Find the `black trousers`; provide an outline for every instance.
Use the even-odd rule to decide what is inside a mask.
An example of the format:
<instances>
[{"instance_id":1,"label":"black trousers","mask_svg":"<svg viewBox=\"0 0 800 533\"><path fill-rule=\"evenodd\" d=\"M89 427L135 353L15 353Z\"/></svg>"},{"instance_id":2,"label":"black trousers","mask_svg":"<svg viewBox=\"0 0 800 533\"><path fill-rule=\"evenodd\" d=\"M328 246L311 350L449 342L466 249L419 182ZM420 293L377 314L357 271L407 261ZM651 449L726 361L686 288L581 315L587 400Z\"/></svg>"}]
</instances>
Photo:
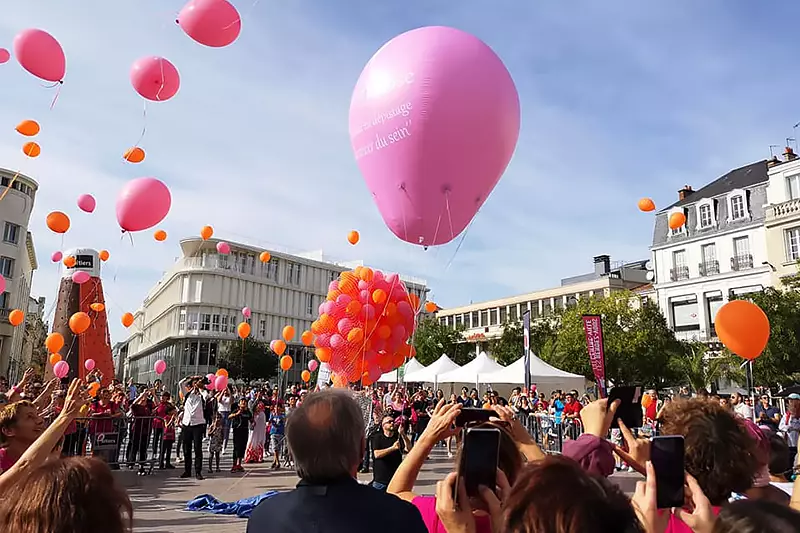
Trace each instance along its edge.
<instances>
[{"instance_id":1,"label":"black trousers","mask_svg":"<svg viewBox=\"0 0 800 533\"><path fill-rule=\"evenodd\" d=\"M153 458L160 457L160 449L162 445L164 431L164 427L153 428L153 441L152 445L153 453Z\"/></svg>"},{"instance_id":2,"label":"black trousers","mask_svg":"<svg viewBox=\"0 0 800 533\"><path fill-rule=\"evenodd\" d=\"M184 462L184 467L185 473L191 474L193 461L192 456L192 449L194 449L194 457L195 473L202 473L203 461L202 442L205 432L206 424L199 424L190 426L182 426Z\"/></svg>"},{"instance_id":3,"label":"black trousers","mask_svg":"<svg viewBox=\"0 0 800 533\"><path fill-rule=\"evenodd\" d=\"M166 465L171 467L171 457L172 449L174 442L166 440L162 442L160 451L159 460L159 467L163 469Z\"/></svg>"}]
</instances>

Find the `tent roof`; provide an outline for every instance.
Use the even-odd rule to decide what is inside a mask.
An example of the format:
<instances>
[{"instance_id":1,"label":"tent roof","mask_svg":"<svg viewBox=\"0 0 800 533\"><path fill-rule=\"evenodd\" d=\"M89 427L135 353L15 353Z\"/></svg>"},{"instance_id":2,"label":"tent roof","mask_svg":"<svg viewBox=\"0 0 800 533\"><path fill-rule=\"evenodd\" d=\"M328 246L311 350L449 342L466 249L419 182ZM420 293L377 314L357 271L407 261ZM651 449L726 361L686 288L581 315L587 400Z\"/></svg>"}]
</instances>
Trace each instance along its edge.
<instances>
[{"instance_id":1,"label":"tent roof","mask_svg":"<svg viewBox=\"0 0 800 533\"><path fill-rule=\"evenodd\" d=\"M475 358L467 364L459 368L443 374L439 376L438 383L490 383L486 376L497 372L505 368L493 360L484 352L480 352Z\"/></svg>"},{"instance_id":2,"label":"tent roof","mask_svg":"<svg viewBox=\"0 0 800 533\"><path fill-rule=\"evenodd\" d=\"M567 382L571 380L585 380L584 376L570 373L556 368L550 365L531 353L529 364L532 382L539 383ZM492 374L485 376L486 382L491 383L504 383L519 384L524 382L524 358L521 357L512 364Z\"/></svg>"},{"instance_id":3,"label":"tent roof","mask_svg":"<svg viewBox=\"0 0 800 533\"><path fill-rule=\"evenodd\" d=\"M422 370L426 368L414 358L409 360L405 365L405 376L409 373L416 372ZM397 369L392 371L384 374L378 379L378 382L396 382L398 378L397 377Z\"/></svg>"},{"instance_id":4,"label":"tent roof","mask_svg":"<svg viewBox=\"0 0 800 533\"><path fill-rule=\"evenodd\" d=\"M451 360L445 353L440 358L426 367L420 369L412 372L408 372L404 377L404 381L414 383L432 383L438 381L438 376L461 367Z\"/></svg>"}]
</instances>

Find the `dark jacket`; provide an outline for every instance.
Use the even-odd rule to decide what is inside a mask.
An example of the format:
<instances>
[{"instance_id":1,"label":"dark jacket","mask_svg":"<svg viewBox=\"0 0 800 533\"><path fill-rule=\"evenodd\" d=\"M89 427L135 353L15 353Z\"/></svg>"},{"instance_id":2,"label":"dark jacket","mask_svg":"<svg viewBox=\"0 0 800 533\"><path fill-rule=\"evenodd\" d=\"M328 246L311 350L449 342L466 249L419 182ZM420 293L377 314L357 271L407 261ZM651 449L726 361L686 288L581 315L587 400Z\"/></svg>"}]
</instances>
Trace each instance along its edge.
<instances>
[{"instance_id":1,"label":"dark jacket","mask_svg":"<svg viewBox=\"0 0 800 533\"><path fill-rule=\"evenodd\" d=\"M317 484L301 481L294 490L281 493L265 500L255 508L248 521L247 533L375 533L427 533L427 529L418 510L413 505L387 493L359 483L350 477L326 484Z\"/></svg>"}]
</instances>

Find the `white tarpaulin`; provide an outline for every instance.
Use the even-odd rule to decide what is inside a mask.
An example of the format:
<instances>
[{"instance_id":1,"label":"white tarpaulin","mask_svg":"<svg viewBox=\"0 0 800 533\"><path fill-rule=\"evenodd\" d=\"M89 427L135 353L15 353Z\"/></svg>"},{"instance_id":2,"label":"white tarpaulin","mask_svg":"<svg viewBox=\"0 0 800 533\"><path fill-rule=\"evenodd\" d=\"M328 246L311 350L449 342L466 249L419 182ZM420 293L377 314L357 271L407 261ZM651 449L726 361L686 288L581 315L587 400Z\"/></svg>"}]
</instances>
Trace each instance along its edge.
<instances>
[{"instance_id":1,"label":"white tarpaulin","mask_svg":"<svg viewBox=\"0 0 800 533\"><path fill-rule=\"evenodd\" d=\"M580 392L584 391L586 383L584 376L573 374L556 368L543 361L531 353L529 363L532 384L537 385L539 390L543 389L542 385L546 385L545 392L549 393L550 389L570 390L574 389ZM486 383L497 384L524 384L524 358L520 358L510 365L492 374L482 376Z\"/></svg>"},{"instance_id":2,"label":"white tarpaulin","mask_svg":"<svg viewBox=\"0 0 800 533\"><path fill-rule=\"evenodd\" d=\"M426 367L413 372L408 372L404 377L404 381L412 383L438 383L438 377L443 374L454 370L461 367L452 361L447 355L443 354L440 358Z\"/></svg>"},{"instance_id":3,"label":"white tarpaulin","mask_svg":"<svg viewBox=\"0 0 800 533\"><path fill-rule=\"evenodd\" d=\"M404 373L404 377L403 381L408 383L408 374L424 369L425 367L421 364L414 358L409 360L405 365ZM384 374L378 379L378 382L397 382L397 370L392 371Z\"/></svg>"},{"instance_id":4,"label":"white tarpaulin","mask_svg":"<svg viewBox=\"0 0 800 533\"><path fill-rule=\"evenodd\" d=\"M503 369L504 367L493 360L484 352L480 352L477 357L467 364L459 368L438 376L438 383L466 383L470 384L487 383L492 383L485 377Z\"/></svg>"}]
</instances>

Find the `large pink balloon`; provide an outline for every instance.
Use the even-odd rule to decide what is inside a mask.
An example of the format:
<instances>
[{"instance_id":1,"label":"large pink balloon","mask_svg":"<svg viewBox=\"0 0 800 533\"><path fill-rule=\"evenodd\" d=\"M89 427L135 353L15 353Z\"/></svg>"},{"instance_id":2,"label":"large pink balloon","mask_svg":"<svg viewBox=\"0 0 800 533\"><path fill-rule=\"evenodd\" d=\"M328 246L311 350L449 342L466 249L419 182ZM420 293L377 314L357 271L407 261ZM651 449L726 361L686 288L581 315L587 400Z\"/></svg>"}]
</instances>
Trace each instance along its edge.
<instances>
[{"instance_id":1,"label":"large pink balloon","mask_svg":"<svg viewBox=\"0 0 800 533\"><path fill-rule=\"evenodd\" d=\"M177 22L187 35L201 44L211 47L223 47L229 45L238 38L241 28L241 20L238 12L234 6L226 0L190 0L182 9L178 16Z\"/></svg>"},{"instance_id":2,"label":"large pink balloon","mask_svg":"<svg viewBox=\"0 0 800 533\"><path fill-rule=\"evenodd\" d=\"M448 27L423 27L397 36L377 51L364 68L354 89L349 116L351 142L359 168L388 228L402 240L424 246L448 243L463 231L485 201L505 170L515 150L520 129L520 107L518 94L511 76L498 56L484 43L470 34Z\"/></svg>"},{"instance_id":3,"label":"large pink balloon","mask_svg":"<svg viewBox=\"0 0 800 533\"><path fill-rule=\"evenodd\" d=\"M133 87L143 98L153 101L166 101L173 97L178 91L180 87L180 78L177 68L168 60L162 57L154 56L147 56L139 59L132 65L130 73L130 80Z\"/></svg>"},{"instance_id":4,"label":"large pink balloon","mask_svg":"<svg viewBox=\"0 0 800 533\"><path fill-rule=\"evenodd\" d=\"M65 56L62 48L58 41L51 35L43 30L30 28L22 31L15 36L13 43L14 55L23 68L35 76L47 81L58 82L64 78L66 66Z\"/></svg>"},{"instance_id":5,"label":"large pink balloon","mask_svg":"<svg viewBox=\"0 0 800 533\"><path fill-rule=\"evenodd\" d=\"M119 225L125 231L140 231L148 229L156 225L164 219L169 212L171 205L171 196L168 187L158 179L150 177L142 177L130 181L121 189L116 202L116 214Z\"/></svg>"},{"instance_id":6,"label":"large pink balloon","mask_svg":"<svg viewBox=\"0 0 800 533\"><path fill-rule=\"evenodd\" d=\"M91 213L95 210L96 206L96 200L92 195L88 194L83 194L78 197L77 202L78 207L84 212Z\"/></svg>"},{"instance_id":7,"label":"large pink balloon","mask_svg":"<svg viewBox=\"0 0 800 533\"><path fill-rule=\"evenodd\" d=\"M10 54L8 50L4 48L0 48L0 64L3 64L9 61L10 57Z\"/></svg>"}]
</instances>

